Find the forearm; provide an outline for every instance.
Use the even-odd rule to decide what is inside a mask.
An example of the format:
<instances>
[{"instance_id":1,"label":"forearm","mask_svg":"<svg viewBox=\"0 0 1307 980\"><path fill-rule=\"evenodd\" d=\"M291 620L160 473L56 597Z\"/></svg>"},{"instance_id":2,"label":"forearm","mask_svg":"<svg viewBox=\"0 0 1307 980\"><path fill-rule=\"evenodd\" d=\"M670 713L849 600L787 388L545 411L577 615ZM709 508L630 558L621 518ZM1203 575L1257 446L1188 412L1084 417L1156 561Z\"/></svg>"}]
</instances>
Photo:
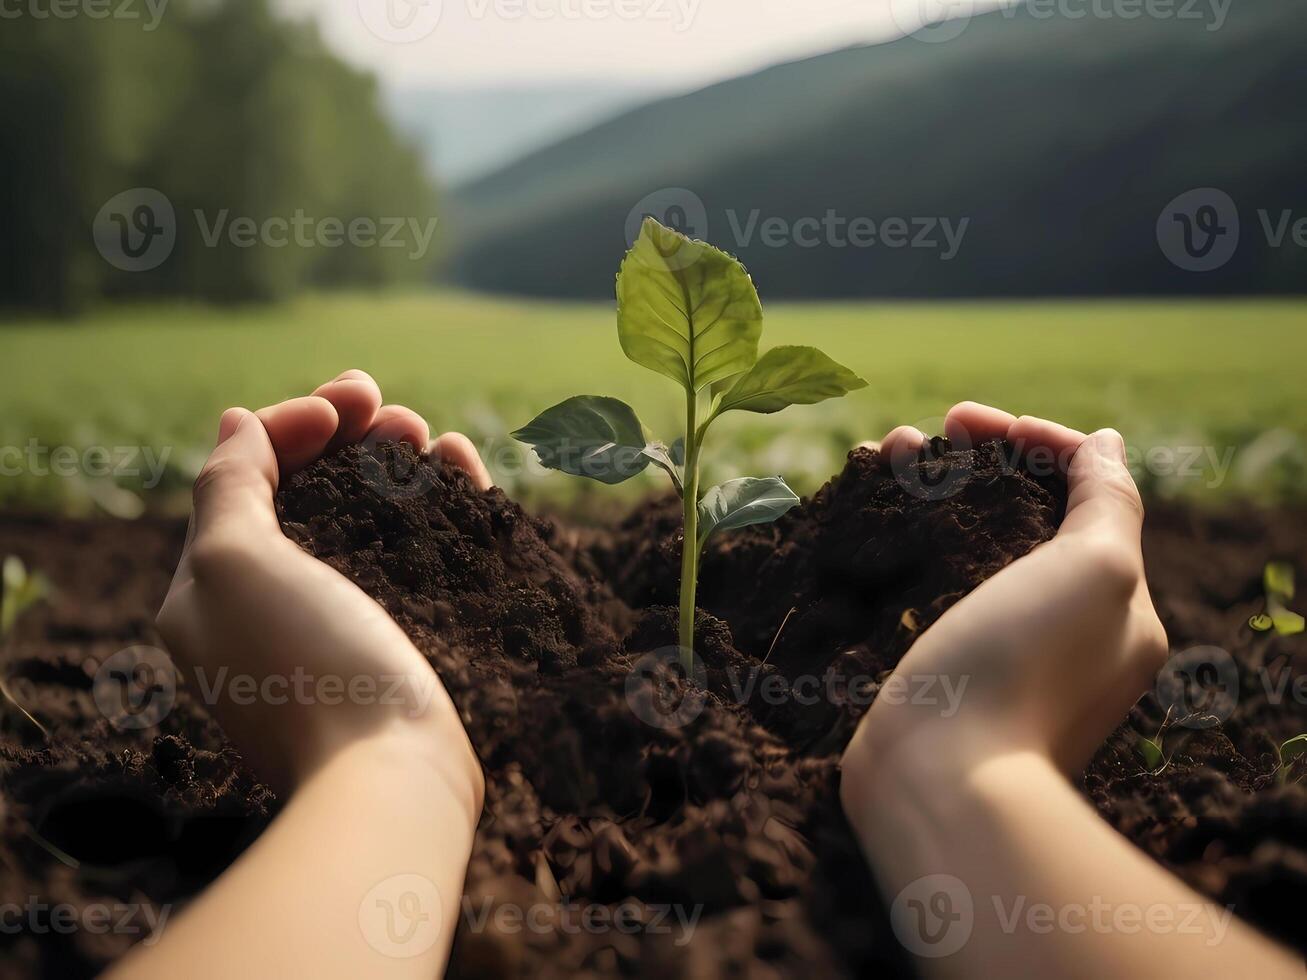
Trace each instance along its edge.
<instances>
[{"instance_id":1,"label":"forearm","mask_svg":"<svg viewBox=\"0 0 1307 980\"><path fill-rule=\"evenodd\" d=\"M1227 971L1232 975L1303 976L1303 963L1231 916L1228 909L1204 899L1138 851L1094 814L1047 758L1030 753L999 756L952 773L947 761L913 766L905 757L888 764L894 777L846 794L846 806L887 901L895 903L895 932L916 954L925 975L940 978L975 976L980 969L995 975L1076 976L1185 976ZM966 935L968 901L971 907L971 932Z\"/></svg>"},{"instance_id":2,"label":"forearm","mask_svg":"<svg viewBox=\"0 0 1307 980\"><path fill-rule=\"evenodd\" d=\"M390 734L351 745L321 766L298 787L272 825L224 875L165 929L157 945L138 948L114 974L135 977L287 977L291 976L430 978L441 974L448 956L480 806L478 785L467 777L465 759L444 759L419 734Z\"/></svg>"}]
</instances>

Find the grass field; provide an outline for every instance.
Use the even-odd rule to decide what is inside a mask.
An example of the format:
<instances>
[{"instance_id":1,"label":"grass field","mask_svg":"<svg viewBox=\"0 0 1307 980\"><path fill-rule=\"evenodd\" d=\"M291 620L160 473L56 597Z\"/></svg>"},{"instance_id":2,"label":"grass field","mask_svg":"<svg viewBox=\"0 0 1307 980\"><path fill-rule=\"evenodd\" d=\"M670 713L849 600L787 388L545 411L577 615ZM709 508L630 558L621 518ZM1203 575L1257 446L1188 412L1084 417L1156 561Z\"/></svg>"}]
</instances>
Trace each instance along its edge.
<instances>
[{"instance_id":1,"label":"grass field","mask_svg":"<svg viewBox=\"0 0 1307 980\"><path fill-rule=\"evenodd\" d=\"M308 390L350 366L373 372L388 397L422 411L437 429L462 428L481 445L498 479L515 494L534 501L585 503L610 491L527 465L505 433L572 393L612 394L631 402L649 425L671 438L682 403L673 384L627 361L619 350L611 306L510 301L454 292L404 296L320 295L273 307L230 310L185 306L114 307L72 322L21 319L0 323L0 466L0 504L88 509L101 481L41 475L27 447L149 446L156 458L167 451L167 473L153 497L173 506L203 459L222 409L234 404L255 407ZM834 471L849 446L905 421L933 430L951 403L968 397L1084 427L1120 427L1139 460L1138 475L1157 493L1292 495L1302 476L1307 424L1307 303L1286 301L770 304L762 344L816 344L869 379L870 386L845 400L764 417L735 413L714 429L708 478L781 472L799 489L812 489ZM1176 447L1203 449L1206 454L1185 464ZM119 479L136 491L149 477ZM650 477L627 493L656 486Z\"/></svg>"}]
</instances>

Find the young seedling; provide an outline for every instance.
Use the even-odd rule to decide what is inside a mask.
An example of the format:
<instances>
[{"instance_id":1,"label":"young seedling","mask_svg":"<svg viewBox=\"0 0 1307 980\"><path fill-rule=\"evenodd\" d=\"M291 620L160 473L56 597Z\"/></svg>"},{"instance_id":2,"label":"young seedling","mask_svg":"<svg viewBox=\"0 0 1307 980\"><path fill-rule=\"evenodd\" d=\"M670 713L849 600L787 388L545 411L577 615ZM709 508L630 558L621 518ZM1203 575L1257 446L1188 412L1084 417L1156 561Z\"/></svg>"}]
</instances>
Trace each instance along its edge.
<instances>
[{"instance_id":1,"label":"young seedling","mask_svg":"<svg viewBox=\"0 0 1307 980\"><path fill-rule=\"evenodd\" d=\"M0 572L0 645L7 649L13 627L24 612L47 597L50 591L49 583L40 573L30 574L21 559L13 555L5 557ZM0 693L29 721L41 731L43 735L49 735L44 726L23 707L10 691L4 672L0 668Z\"/></svg>"},{"instance_id":2,"label":"young seedling","mask_svg":"<svg viewBox=\"0 0 1307 980\"><path fill-rule=\"evenodd\" d=\"M618 484L654 465L666 472L683 503L684 526L679 611L679 644L687 673L693 666L694 618L699 556L710 534L776 520L799 501L780 476L735 479L700 493L700 470L708 428L727 411L771 414L794 404L812 404L865 387L865 381L812 346L778 346L758 356L763 311L752 280L738 260L704 242L692 240L648 217L636 242L623 261L617 282L619 343L629 360L674 380L685 392L685 431L671 445L651 439L633 409L615 397L577 396L551 407L511 435L532 446L544 466L608 484Z\"/></svg>"},{"instance_id":3,"label":"young seedling","mask_svg":"<svg viewBox=\"0 0 1307 980\"><path fill-rule=\"evenodd\" d=\"M1289 636L1304 632L1305 625L1303 616L1287 608L1287 602L1293 599L1295 591L1294 571L1292 566L1284 562L1271 562L1266 565L1264 571L1264 589L1266 597L1266 612L1252 616L1249 622L1250 628L1260 632L1275 631L1278 635Z\"/></svg>"},{"instance_id":4,"label":"young seedling","mask_svg":"<svg viewBox=\"0 0 1307 980\"><path fill-rule=\"evenodd\" d=\"M1284 742L1278 749L1280 764L1278 781L1282 785L1287 784L1295 762L1307 753L1307 734L1300 734Z\"/></svg>"},{"instance_id":5,"label":"young seedling","mask_svg":"<svg viewBox=\"0 0 1307 980\"><path fill-rule=\"evenodd\" d=\"M1148 772L1152 775L1159 775L1165 768L1168 761L1165 756L1163 746L1165 732L1168 729L1174 705L1168 707L1167 711L1155 737L1151 739L1140 735L1136 744L1136 750L1144 762Z\"/></svg>"}]
</instances>

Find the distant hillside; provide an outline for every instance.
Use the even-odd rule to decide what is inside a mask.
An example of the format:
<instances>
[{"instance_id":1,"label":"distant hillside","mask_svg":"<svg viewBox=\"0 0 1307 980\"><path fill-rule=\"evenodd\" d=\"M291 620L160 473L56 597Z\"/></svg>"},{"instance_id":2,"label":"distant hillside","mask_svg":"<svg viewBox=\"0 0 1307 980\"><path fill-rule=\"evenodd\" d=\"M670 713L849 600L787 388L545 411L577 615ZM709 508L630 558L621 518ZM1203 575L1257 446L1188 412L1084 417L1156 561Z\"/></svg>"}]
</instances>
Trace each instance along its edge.
<instances>
[{"instance_id":1,"label":"distant hillside","mask_svg":"<svg viewBox=\"0 0 1307 980\"><path fill-rule=\"evenodd\" d=\"M1206 20L1036 18L1026 8L977 17L958 39L939 44L908 38L788 64L637 109L531 155L462 189L453 202L451 277L473 288L546 296L610 296L631 209L653 191L684 187L705 204L706 228L691 229L743 258L766 296L949 296L1307 291L1307 250L1287 241L1269 249L1257 210L1307 216L1307 21L1298 2L1238 0L1218 31ZM1158 218L1169 202L1190 188L1219 187L1237 203L1243 238L1233 257L1217 270L1198 275L1170 263L1157 244ZM831 211L838 220L941 217L966 230L952 259L936 226L937 248L796 245L787 235L801 219L822 219Z\"/></svg>"},{"instance_id":2,"label":"distant hillside","mask_svg":"<svg viewBox=\"0 0 1307 980\"><path fill-rule=\"evenodd\" d=\"M436 179L446 185L454 185L489 174L527 153L584 130L606 118L665 93L622 83L598 82L550 86L459 89L428 88L393 92L387 99L393 118L420 146Z\"/></svg>"}]
</instances>

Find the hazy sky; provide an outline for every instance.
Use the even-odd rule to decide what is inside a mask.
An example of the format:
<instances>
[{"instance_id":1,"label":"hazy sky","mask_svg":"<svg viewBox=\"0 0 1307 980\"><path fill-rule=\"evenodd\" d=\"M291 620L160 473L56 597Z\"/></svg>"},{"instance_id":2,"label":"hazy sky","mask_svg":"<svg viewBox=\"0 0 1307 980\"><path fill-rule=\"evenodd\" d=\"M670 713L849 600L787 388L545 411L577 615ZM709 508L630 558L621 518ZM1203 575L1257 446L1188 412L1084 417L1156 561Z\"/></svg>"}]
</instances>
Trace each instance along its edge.
<instances>
[{"instance_id":1,"label":"hazy sky","mask_svg":"<svg viewBox=\"0 0 1307 980\"><path fill-rule=\"evenodd\" d=\"M772 63L855 43L887 39L922 19L922 11L950 4L955 11L972 5L973 0L415 0L277 0L285 11L317 17L330 44L350 60L376 71L392 88L429 84L464 87L584 79L616 79L663 88L688 88ZM1000 0L975 0L976 4L991 6Z\"/></svg>"}]
</instances>

